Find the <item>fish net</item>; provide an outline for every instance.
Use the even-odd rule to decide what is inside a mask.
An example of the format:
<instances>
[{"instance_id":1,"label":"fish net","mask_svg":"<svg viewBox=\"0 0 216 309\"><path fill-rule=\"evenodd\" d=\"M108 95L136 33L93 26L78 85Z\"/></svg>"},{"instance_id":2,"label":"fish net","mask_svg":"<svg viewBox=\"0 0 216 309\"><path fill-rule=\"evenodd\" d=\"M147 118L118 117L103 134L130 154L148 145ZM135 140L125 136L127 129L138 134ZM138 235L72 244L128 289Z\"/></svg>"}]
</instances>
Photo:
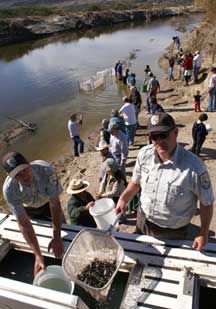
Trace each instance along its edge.
<instances>
[{"instance_id":1,"label":"fish net","mask_svg":"<svg viewBox=\"0 0 216 309\"><path fill-rule=\"evenodd\" d=\"M64 256L62 264L65 273L70 279L90 293L91 296L98 300L105 300L108 295L112 282L118 271L123 260L124 256L124 250L110 233L96 230L82 230L74 239ZM94 287L78 279L78 275L80 275L86 267L96 260L102 262L106 262L115 263L115 269L112 275L108 281L103 287L99 288Z\"/></svg>"}]
</instances>

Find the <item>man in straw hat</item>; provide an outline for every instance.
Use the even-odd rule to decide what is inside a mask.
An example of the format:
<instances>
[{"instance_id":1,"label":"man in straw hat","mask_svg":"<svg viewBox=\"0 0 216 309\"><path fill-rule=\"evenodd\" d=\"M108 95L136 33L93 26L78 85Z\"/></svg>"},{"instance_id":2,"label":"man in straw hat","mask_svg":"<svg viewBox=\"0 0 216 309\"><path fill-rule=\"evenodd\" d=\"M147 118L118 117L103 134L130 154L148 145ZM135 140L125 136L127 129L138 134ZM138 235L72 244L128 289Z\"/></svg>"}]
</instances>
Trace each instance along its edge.
<instances>
[{"instance_id":1,"label":"man in straw hat","mask_svg":"<svg viewBox=\"0 0 216 309\"><path fill-rule=\"evenodd\" d=\"M34 274L36 274L40 269L45 269L45 265L35 233L29 218L48 219L52 217L53 233L53 237L48 247L48 252L51 248L56 258L61 258L63 254L63 245L60 233L61 233L61 228L62 214L59 195L62 191L62 188L57 176L50 165L46 162L41 160L34 161L30 163L23 155L17 152L9 152L2 159L2 165L8 175L3 185L3 194L6 201L11 210L17 218L20 229L25 239L31 248L35 256Z\"/></svg>"},{"instance_id":2,"label":"man in straw hat","mask_svg":"<svg viewBox=\"0 0 216 309\"><path fill-rule=\"evenodd\" d=\"M195 215L197 208L197 202L199 199L200 205L201 228L199 234L194 238L193 246L196 250L200 250L208 243L208 233L213 211L213 203L214 199L211 182L207 171L203 161L193 154L182 147L177 142L178 129L173 118L168 113L161 113L150 117L148 124L148 131L152 144L143 147L138 154L136 164L133 173L132 179L127 188L121 195L116 208L116 212L120 211L124 213L128 202L135 194L141 191L140 206L137 215L137 233L145 234L160 238L169 239L185 239L191 219Z\"/></svg>"},{"instance_id":3,"label":"man in straw hat","mask_svg":"<svg viewBox=\"0 0 216 309\"><path fill-rule=\"evenodd\" d=\"M74 180L71 180L67 189L67 194L71 194L71 196L68 202L68 214L70 218L71 224L78 225L80 225L88 227L96 227L96 225L93 218L89 213L89 208L94 206L94 199L93 197L87 190L89 186L89 182L87 181L76 179L72 179Z\"/></svg>"},{"instance_id":4,"label":"man in straw hat","mask_svg":"<svg viewBox=\"0 0 216 309\"><path fill-rule=\"evenodd\" d=\"M213 66L211 70L212 74L211 78L210 79L208 91L209 95L209 101L208 108L208 112L212 112L212 111L216 110L216 65L214 66Z\"/></svg>"}]
</instances>

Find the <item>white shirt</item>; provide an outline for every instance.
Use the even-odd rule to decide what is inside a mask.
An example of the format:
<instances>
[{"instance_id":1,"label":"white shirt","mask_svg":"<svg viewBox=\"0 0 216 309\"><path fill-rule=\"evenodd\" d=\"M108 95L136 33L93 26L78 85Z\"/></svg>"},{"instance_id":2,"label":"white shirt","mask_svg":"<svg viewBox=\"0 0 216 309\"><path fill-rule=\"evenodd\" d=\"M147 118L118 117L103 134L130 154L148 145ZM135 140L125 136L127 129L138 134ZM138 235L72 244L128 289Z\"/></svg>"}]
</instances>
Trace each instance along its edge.
<instances>
[{"instance_id":1,"label":"white shirt","mask_svg":"<svg viewBox=\"0 0 216 309\"><path fill-rule=\"evenodd\" d=\"M147 145L140 150L133 173L132 182L141 185L141 207L148 220L159 226L176 229L189 224L196 211L198 199L204 206L212 205L214 200L213 192L211 182L208 173L204 164L199 158L179 145L177 147L171 159L165 162L161 162L155 150L153 145Z\"/></svg>"},{"instance_id":2,"label":"white shirt","mask_svg":"<svg viewBox=\"0 0 216 309\"><path fill-rule=\"evenodd\" d=\"M210 79L209 86L210 89L215 88L216 90L216 74L213 74Z\"/></svg>"},{"instance_id":3,"label":"white shirt","mask_svg":"<svg viewBox=\"0 0 216 309\"><path fill-rule=\"evenodd\" d=\"M76 122L74 122L70 120L68 122L68 128L70 136L72 139L75 136L80 136L80 124Z\"/></svg>"},{"instance_id":4,"label":"white shirt","mask_svg":"<svg viewBox=\"0 0 216 309\"><path fill-rule=\"evenodd\" d=\"M200 69L201 65L201 58L200 54L196 54L198 55L195 55L193 59L193 63L194 67L199 67Z\"/></svg>"},{"instance_id":5,"label":"white shirt","mask_svg":"<svg viewBox=\"0 0 216 309\"><path fill-rule=\"evenodd\" d=\"M134 104L130 103L125 103L118 112L123 114L124 121L125 119L125 124L128 125L133 125L137 123L136 116L135 108Z\"/></svg>"},{"instance_id":6,"label":"white shirt","mask_svg":"<svg viewBox=\"0 0 216 309\"><path fill-rule=\"evenodd\" d=\"M127 160L128 152L128 136L119 130L116 137L111 134L110 141L110 146L111 144L110 150L117 163L120 164L124 161Z\"/></svg>"}]
</instances>

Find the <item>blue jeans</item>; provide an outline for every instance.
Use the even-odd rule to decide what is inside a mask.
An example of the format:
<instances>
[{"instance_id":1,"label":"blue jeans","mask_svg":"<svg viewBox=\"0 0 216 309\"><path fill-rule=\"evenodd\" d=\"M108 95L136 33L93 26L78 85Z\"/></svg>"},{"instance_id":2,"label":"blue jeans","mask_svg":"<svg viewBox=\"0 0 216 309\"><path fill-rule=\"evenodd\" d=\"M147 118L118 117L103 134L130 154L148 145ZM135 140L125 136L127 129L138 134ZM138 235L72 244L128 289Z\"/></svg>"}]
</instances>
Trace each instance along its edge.
<instances>
[{"instance_id":1,"label":"blue jeans","mask_svg":"<svg viewBox=\"0 0 216 309\"><path fill-rule=\"evenodd\" d=\"M84 151L84 143L80 138L79 136L74 136L73 138L74 146L73 144L74 148L74 156L79 156L78 146L80 145L80 153L83 153Z\"/></svg>"},{"instance_id":2,"label":"blue jeans","mask_svg":"<svg viewBox=\"0 0 216 309\"><path fill-rule=\"evenodd\" d=\"M198 80L198 76L200 67L196 67L195 65L194 70L194 82L197 82Z\"/></svg>"},{"instance_id":3,"label":"blue jeans","mask_svg":"<svg viewBox=\"0 0 216 309\"><path fill-rule=\"evenodd\" d=\"M169 67L168 71L169 81L173 80L174 82L173 68L174 67Z\"/></svg>"},{"instance_id":4,"label":"blue jeans","mask_svg":"<svg viewBox=\"0 0 216 309\"><path fill-rule=\"evenodd\" d=\"M150 100L150 96L151 95L147 94L146 101L146 111L149 113L151 113L151 109Z\"/></svg>"},{"instance_id":5,"label":"blue jeans","mask_svg":"<svg viewBox=\"0 0 216 309\"><path fill-rule=\"evenodd\" d=\"M215 90L214 88L210 90L209 97L208 111L210 111L210 112L214 110L216 110L216 88Z\"/></svg>"},{"instance_id":6,"label":"blue jeans","mask_svg":"<svg viewBox=\"0 0 216 309\"><path fill-rule=\"evenodd\" d=\"M134 141L135 134L136 130L136 126L138 125L134 124L132 125L126 125L126 133L128 137L129 141L129 145L133 145Z\"/></svg>"}]
</instances>

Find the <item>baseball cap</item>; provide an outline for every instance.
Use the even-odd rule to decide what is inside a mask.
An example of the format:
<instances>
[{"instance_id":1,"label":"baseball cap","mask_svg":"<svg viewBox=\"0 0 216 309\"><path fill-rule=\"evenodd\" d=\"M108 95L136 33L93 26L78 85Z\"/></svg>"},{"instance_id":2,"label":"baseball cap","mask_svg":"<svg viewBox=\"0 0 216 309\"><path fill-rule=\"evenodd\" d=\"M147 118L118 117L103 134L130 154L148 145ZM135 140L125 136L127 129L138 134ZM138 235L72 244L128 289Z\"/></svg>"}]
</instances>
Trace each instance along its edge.
<instances>
[{"instance_id":1,"label":"baseball cap","mask_svg":"<svg viewBox=\"0 0 216 309\"><path fill-rule=\"evenodd\" d=\"M10 152L3 156L2 161L2 165L3 167L9 175L9 176L14 177L20 172L28 167L29 167L29 163L22 154L21 154L17 152Z\"/></svg>"},{"instance_id":2,"label":"baseball cap","mask_svg":"<svg viewBox=\"0 0 216 309\"><path fill-rule=\"evenodd\" d=\"M166 132L170 130L171 128L175 128L176 125L174 120L171 115L170 115L166 113L159 113L159 114L151 116L148 121L148 129L149 133L154 132Z\"/></svg>"}]
</instances>

